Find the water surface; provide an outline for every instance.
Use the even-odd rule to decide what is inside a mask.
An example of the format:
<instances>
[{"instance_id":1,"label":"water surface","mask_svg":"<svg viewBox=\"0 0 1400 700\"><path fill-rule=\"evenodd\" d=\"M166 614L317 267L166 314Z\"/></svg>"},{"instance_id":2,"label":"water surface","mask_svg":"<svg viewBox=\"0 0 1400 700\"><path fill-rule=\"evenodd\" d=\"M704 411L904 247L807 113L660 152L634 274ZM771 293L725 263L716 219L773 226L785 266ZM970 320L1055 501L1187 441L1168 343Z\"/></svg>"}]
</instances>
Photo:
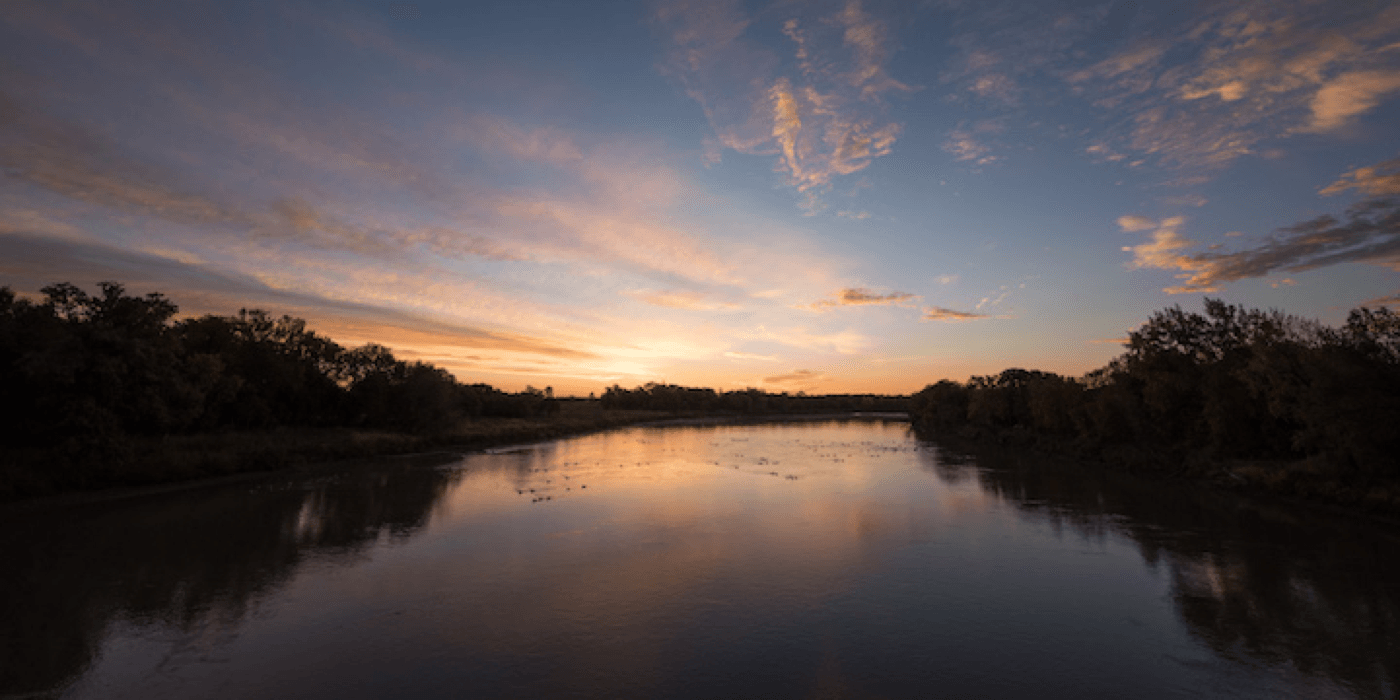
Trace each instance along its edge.
<instances>
[{"instance_id":1,"label":"water surface","mask_svg":"<svg viewBox=\"0 0 1400 700\"><path fill-rule=\"evenodd\" d=\"M957 454L914 438L903 422L866 420L632 429L472 456L437 465L398 460L341 474L278 478L111 501L0 511L0 551L8 571L0 585L0 697L143 698L617 697L1010 698L1087 697L1394 698L1400 673L1400 536L1389 526L1193 489L1070 469L1011 453Z\"/></svg>"}]
</instances>

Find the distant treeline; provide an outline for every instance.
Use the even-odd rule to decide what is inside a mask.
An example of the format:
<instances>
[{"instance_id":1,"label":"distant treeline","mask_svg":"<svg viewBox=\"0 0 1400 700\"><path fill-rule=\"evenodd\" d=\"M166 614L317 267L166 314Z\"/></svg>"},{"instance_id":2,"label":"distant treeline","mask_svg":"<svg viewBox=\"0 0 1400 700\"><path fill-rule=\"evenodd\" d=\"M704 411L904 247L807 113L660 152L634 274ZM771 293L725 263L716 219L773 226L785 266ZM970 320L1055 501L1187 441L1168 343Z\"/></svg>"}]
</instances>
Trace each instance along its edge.
<instances>
[{"instance_id":1,"label":"distant treeline","mask_svg":"<svg viewBox=\"0 0 1400 700\"><path fill-rule=\"evenodd\" d=\"M996 376L973 376L966 383L944 380L913 395L911 416L923 431L1033 445L1128 466L1217 474L1303 495L1349 501L1368 499L1400 506L1400 316L1385 308L1353 310L1342 327L1334 328L1276 311L1247 310L1208 297L1204 314L1183 311L1179 306L1157 312L1143 326L1129 334L1126 352L1104 367L1079 378L1012 368Z\"/></svg>"},{"instance_id":2,"label":"distant treeline","mask_svg":"<svg viewBox=\"0 0 1400 700\"><path fill-rule=\"evenodd\" d=\"M178 307L161 293L130 296L122 285L104 281L95 295L67 282L44 287L38 302L18 297L9 287L0 287L0 499L74 489L157 482L278 467L312 454L356 455L382 452L378 444L416 449L531 434L528 429L494 430L474 418L528 418L540 437L610 426L638 418L621 411L570 411L570 417L557 417L562 403L586 403L582 400L556 399L551 388L509 393L485 384L462 384L446 371L426 363L401 361L377 343L348 349L308 329L301 319L253 310L176 320ZM906 410L907 397L774 395L754 389L725 393L652 383L629 391L614 385L592 407L670 412L785 413ZM369 438L397 434L413 439Z\"/></svg>"},{"instance_id":3,"label":"distant treeline","mask_svg":"<svg viewBox=\"0 0 1400 700\"><path fill-rule=\"evenodd\" d=\"M545 390L505 393L485 384L463 385L447 372L426 363L398 361L387 348L374 344L348 349L306 328L305 321L287 316L275 318L260 310L244 310L233 316L212 315L176 321L177 306L162 295L128 296L121 285L107 282L95 296L67 283L44 287L39 304L17 297L9 287L0 288L0 412L0 437L5 447L119 448L123 437L279 427L355 427L420 433L442 429L465 418L484 416L535 417L556 408Z\"/></svg>"},{"instance_id":4,"label":"distant treeline","mask_svg":"<svg viewBox=\"0 0 1400 700\"><path fill-rule=\"evenodd\" d=\"M721 393L709 388L697 388L651 382L631 390L615 385L606 389L601 399L603 408L715 413L761 414L791 414L857 412L902 412L908 409L909 397L866 394L856 395L814 395L782 393L774 394L751 388Z\"/></svg>"}]
</instances>

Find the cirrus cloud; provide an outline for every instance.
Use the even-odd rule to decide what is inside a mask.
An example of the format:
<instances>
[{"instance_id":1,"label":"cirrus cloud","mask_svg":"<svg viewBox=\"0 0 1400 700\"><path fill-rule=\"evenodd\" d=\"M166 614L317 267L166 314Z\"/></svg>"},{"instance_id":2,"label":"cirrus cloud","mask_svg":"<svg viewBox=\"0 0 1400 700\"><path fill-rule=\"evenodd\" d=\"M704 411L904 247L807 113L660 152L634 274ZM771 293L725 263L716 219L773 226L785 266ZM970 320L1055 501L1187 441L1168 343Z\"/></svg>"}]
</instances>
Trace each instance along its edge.
<instances>
[{"instance_id":1,"label":"cirrus cloud","mask_svg":"<svg viewBox=\"0 0 1400 700\"><path fill-rule=\"evenodd\" d=\"M736 1L678 0L662 4L655 15L659 25L669 34L674 50L666 69L701 106L717 139L708 145L706 158L711 164L720 161L720 146L743 154L777 156L775 170L786 174L789 185L805 195L802 206L812 213L823 207L820 197L838 177L863 170L876 159L891 153L903 127L884 118L883 95L912 89L891 77L887 70L892 45L885 24L864 11L860 0L847 0L839 11L825 16L812 16L799 6L782 8L800 15L788 18L777 28L789 40L794 63L786 64L777 54L744 37L756 23Z\"/></svg>"},{"instance_id":2,"label":"cirrus cloud","mask_svg":"<svg viewBox=\"0 0 1400 700\"><path fill-rule=\"evenodd\" d=\"M815 383L828 377L825 373L804 369L800 369L787 374L778 375L770 377L765 377L762 381L766 384L791 385L802 385Z\"/></svg>"},{"instance_id":3,"label":"cirrus cloud","mask_svg":"<svg viewBox=\"0 0 1400 700\"><path fill-rule=\"evenodd\" d=\"M957 322L987 319L992 317L986 314L971 312L958 311L942 307L934 306L924 310L922 320L927 321L934 321Z\"/></svg>"},{"instance_id":4,"label":"cirrus cloud","mask_svg":"<svg viewBox=\"0 0 1400 700\"><path fill-rule=\"evenodd\" d=\"M1300 272L1347 262L1377 263L1400 271L1400 197L1375 197L1350 207L1342 220L1327 214L1280 229L1258 246L1232 252L1187 252L1198 243L1186 238L1176 230L1184 221L1179 216L1162 222L1146 243L1123 249L1133 253L1132 267L1177 271L1182 283L1163 290L1169 293L1209 292L1218 290L1223 283L1265 276L1274 272Z\"/></svg>"},{"instance_id":5,"label":"cirrus cloud","mask_svg":"<svg viewBox=\"0 0 1400 700\"><path fill-rule=\"evenodd\" d=\"M844 306L887 306L891 305L904 306L917 299L918 295L902 292L893 292L886 294L880 294L865 288L843 288L836 293L833 299L823 299L808 305L804 305L797 307L817 311L822 311L832 308Z\"/></svg>"},{"instance_id":6,"label":"cirrus cloud","mask_svg":"<svg viewBox=\"0 0 1400 700\"><path fill-rule=\"evenodd\" d=\"M1376 196L1389 195L1400 195L1400 157L1371 166L1358 168L1343 174L1341 178L1320 191L1324 195L1334 195L1350 189L1355 189L1363 193Z\"/></svg>"}]
</instances>

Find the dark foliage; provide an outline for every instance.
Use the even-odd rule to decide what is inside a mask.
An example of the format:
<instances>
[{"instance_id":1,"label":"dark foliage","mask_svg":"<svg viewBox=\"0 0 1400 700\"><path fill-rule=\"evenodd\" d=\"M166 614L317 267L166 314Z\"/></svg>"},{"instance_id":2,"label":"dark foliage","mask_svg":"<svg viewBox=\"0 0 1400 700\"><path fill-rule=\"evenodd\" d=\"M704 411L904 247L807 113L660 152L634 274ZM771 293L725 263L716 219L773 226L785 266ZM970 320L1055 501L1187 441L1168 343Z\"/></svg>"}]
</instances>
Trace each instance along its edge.
<instances>
[{"instance_id":1,"label":"dark foliage","mask_svg":"<svg viewBox=\"0 0 1400 700\"><path fill-rule=\"evenodd\" d=\"M631 390L615 385L607 389L600 400L604 408L621 409L750 414L797 414L851 412L902 412L908 409L908 397L873 395L814 395L782 393L778 394L768 393L754 388L720 393L712 389L687 387L652 382Z\"/></svg>"},{"instance_id":2,"label":"dark foliage","mask_svg":"<svg viewBox=\"0 0 1400 700\"><path fill-rule=\"evenodd\" d=\"M308 329L303 320L246 309L233 316L205 316L176 322L177 306L160 294L130 297L119 283L103 282L95 296L67 282L45 287L39 303L19 298L8 287L0 287L0 390L4 390L0 421L0 466L12 484L27 471L31 481L68 489L110 483L112 473L128 467L133 439L246 429L345 427L424 433L442 430L469 418L487 416L535 417L558 408L547 393L534 389L512 395L485 385L462 385L444 370L419 362L405 363L377 344L349 350Z\"/></svg>"},{"instance_id":3,"label":"dark foliage","mask_svg":"<svg viewBox=\"0 0 1400 700\"><path fill-rule=\"evenodd\" d=\"M1247 310L1207 298L1203 315L1175 307L1158 312L1129 336L1126 352L1105 367L1079 378L1015 369L961 383L944 380L913 395L911 415L922 430L1025 443L1119 463L1174 470L1217 472L1231 464L1263 482L1302 491L1309 489L1346 500L1389 491L1400 479L1400 315L1385 309L1354 309L1341 329L1274 312Z\"/></svg>"}]
</instances>

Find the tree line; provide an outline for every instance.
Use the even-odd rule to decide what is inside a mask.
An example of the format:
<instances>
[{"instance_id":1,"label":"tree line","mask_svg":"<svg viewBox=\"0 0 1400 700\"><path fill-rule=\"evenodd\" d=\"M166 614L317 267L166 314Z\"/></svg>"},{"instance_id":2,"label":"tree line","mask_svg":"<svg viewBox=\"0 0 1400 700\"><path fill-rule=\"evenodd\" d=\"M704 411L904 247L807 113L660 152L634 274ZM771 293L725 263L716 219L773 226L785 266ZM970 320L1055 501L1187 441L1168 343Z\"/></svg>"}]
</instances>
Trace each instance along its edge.
<instances>
[{"instance_id":1,"label":"tree line","mask_svg":"<svg viewBox=\"0 0 1400 700\"><path fill-rule=\"evenodd\" d=\"M532 389L512 395L485 384L463 385L446 371L426 363L401 361L380 344L348 349L308 329L304 320L247 309L231 316L208 315L176 321L178 306L162 295L129 296L122 285L104 281L94 295L66 282L45 287L38 303L17 297L9 287L0 287L0 386L4 386L0 437L8 448L53 447L119 449L124 438L272 427L351 427L422 433L443 429L463 419L484 416L532 417L546 414L557 407L545 391Z\"/></svg>"},{"instance_id":2,"label":"tree line","mask_svg":"<svg viewBox=\"0 0 1400 700\"><path fill-rule=\"evenodd\" d=\"M1154 313L1146 323L1128 335L1125 352L1105 366L1078 378L1013 368L994 376L975 376L964 382L943 380L913 395L910 415L922 431L1029 444L1102 460L1148 468L1208 472L1230 464L1236 479L1247 477L1284 490L1314 490L1347 500L1369 492L1400 504L1400 491L1390 492L1400 479L1400 316L1388 309L1355 308L1342 326L1336 328L1276 311L1249 310L1207 297L1203 314L1174 307Z\"/></svg>"},{"instance_id":3,"label":"tree line","mask_svg":"<svg viewBox=\"0 0 1400 700\"><path fill-rule=\"evenodd\" d=\"M857 412L902 412L908 409L908 397L867 394L851 395L815 395L765 392L756 388L722 392L709 388L699 388L651 382L632 389L626 389L616 385L607 388L599 401L605 409L625 409L712 413L763 414L795 414Z\"/></svg>"}]
</instances>

